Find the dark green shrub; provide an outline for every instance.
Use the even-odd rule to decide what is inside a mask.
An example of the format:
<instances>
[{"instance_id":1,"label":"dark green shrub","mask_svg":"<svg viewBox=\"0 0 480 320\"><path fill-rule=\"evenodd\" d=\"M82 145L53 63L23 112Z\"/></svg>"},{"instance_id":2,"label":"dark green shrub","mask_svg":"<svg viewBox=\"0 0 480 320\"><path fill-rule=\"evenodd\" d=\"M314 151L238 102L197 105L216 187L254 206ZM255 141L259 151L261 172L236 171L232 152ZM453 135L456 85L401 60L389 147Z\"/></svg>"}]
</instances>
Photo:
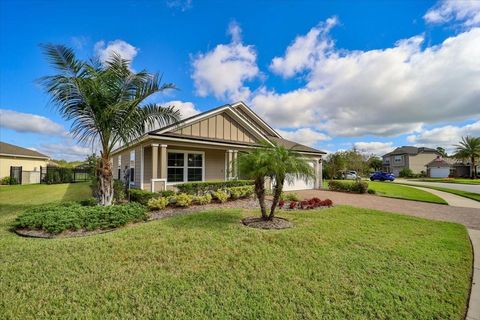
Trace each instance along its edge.
<instances>
[{"instance_id":1,"label":"dark green shrub","mask_svg":"<svg viewBox=\"0 0 480 320\"><path fill-rule=\"evenodd\" d=\"M215 191L220 189L221 190L228 188L235 187L250 185L254 185L252 180L231 180L229 181L222 181L200 182L192 182L184 183L176 185L177 189L182 193L185 193L193 195L202 195L205 193Z\"/></svg>"},{"instance_id":2,"label":"dark green shrub","mask_svg":"<svg viewBox=\"0 0 480 320\"><path fill-rule=\"evenodd\" d=\"M96 206L98 204L98 200L96 198L92 197L85 199L78 202L83 206Z\"/></svg>"},{"instance_id":3,"label":"dark green shrub","mask_svg":"<svg viewBox=\"0 0 480 320\"><path fill-rule=\"evenodd\" d=\"M19 215L14 222L13 228L24 228L42 230L50 233L57 234L67 230L87 230L106 229L115 228L131 222L141 221L147 218L146 208L138 203L133 203L124 205L104 206L83 206L75 202L70 202L66 203L54 204L29 209Z\"/></svg>"},{"instance_id":4,"label":"dark green shrub","mask_svg":"<svg viewBox=\"0 0 480 320\"><path fill-rule=\"evenodd\" d=\"M14 177L6 176L7 177L3 177L0 181L0 185L10 185L17 184L17 182L15 178Z\"/></svg>"},{"instance_id":5,"label":"dark green shrub","mask_svg":"<svg viewBox=\"0 0 480 320\"><path fill-rule=\"evenodd\" d=\"M368 189L367 192L369 194L376 194L376 191L373 189Z\"/></svg>"},{"instance_id":6,"label":"dark green shrub","mask_svg":"<svg viewBox=\"0 0 480 320\"><path fill-rule=\"evenodd\" d=\"M339 181L333 180L328 182L329 190L336 191L346 192L361 193L366 193L368 189L368 183L361 181L349 182L351 181Z\"/></svg>"},{"instance_id":7,"label":"dark green shrub","mask_svg":"<svg viewBox=\"0 0 480 320\"><path fill-rule=\"evenodd\" d=\"M160 195L153 192L145 191L147 190L135 189L130 189L129 192L129 198L131 202L137 202L144 205L147 205L148 201L153 198L159 197Z\"/></svg>"},{"instance_id":8,"label":"dark green shrub","mask_svg":"<svg viewBox=\"0 0 480 320\"><path fill-rule=\"evenodd\" d=\"M114 180L113 188L114 190L114 201L117 203L122 201L126 199L125 187L124 183L120 180Z\"/></svg>"},{"instance_id":9,"label":"dark green shrub","mask_svg":"<svg viewBox=\"0 0 480 320\"><path fill-rule=\"evenodd\" d=\"M170 197L175 195L176 193L172 190L167 190L163 191L157 192L159 196L164 197Z\"/></svg>"},{"instance_id":10,"label":"dark green shrub","mask_svg":"<svg viewBox=\"0 0 480 320\"><path fill-rule=\"evenodd\" d=\"M399 177L401 177L410 178L414 176L414 175L411 169L407 168L403 168L399 173Z\"/></svg>"}]
</instances>

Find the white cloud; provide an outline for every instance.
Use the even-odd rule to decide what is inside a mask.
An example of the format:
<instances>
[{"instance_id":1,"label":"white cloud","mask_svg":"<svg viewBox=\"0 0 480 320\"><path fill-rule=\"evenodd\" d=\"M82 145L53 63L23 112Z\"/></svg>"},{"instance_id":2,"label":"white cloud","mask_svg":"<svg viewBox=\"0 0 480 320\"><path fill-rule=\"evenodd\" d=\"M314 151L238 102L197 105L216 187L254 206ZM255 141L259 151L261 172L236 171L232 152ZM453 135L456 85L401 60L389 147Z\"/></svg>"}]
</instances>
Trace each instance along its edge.
<instances>
[{"instance_id":1,"label":"white cloud","mask_svg":"<svg viewBox=\"0 0 480 320\"><path fill-rule=\"evenodd\" d=\"M480 34L480 28L473 28L468 31L447 39L441 44L424 48L422 35L398 41L392 48L364 51L349 51L333 48L323 50L326 35L317 38L310 47L319 49L316 53L309 54L301 68L289 63L289 51L275 67L284 75L296 74L306 70L307 85L294 90L278 94L274 89L262 88L256 91L250 102L255 111L277 127L289 128L312 127L321 130L326 130L328 134L340 136L360 136L369 134L383 136L390 136L418 132L424 124L433 124L445 121L468 119L480 115L478 104L480 100Z\"/></svg>"},{"instance_id":2,"label":"white cloud","mask_svg":"<svg viewBox=\"0 0 480 320\"><path fill-rule=\"evenodd\" d=\"M131 62L134 59L138 52L138 48L137 48L126 42L122 40L117 40L111 41L106 44L103 40L97 42L94 46L95 53L103 64L111 58L113 53L117 53L119 55L123 58Z\"/></svg>"},{"instance_id":3,"label":"white cloud","mask_svg":"<svg viewBox=\"0 0 480 320\"><path fill-rule=\"evenodd\" d=\"M356 142L352 144L359 152L370 155L371 154L381 156L391 151L396 147L393 146L393 142Z\"/></svg>"},{"instance_id":4,"label":"white cloud","mask_svg":"<svg viewBox=\"0 0 480 320\"><path fill-rule=\"evenodd\" d=\"M476 0L441 0L433 7L427 11L423 18L428 23L436 24L445 23L453 20L462 23L467 27L478 26L480 25L480 1Z\"/></svg>"},{"instance_id":5,"label":"white cloud","mask_svg":"<svg viewBox=\"0 0 480 320\"><path fill-rule=\"evenodd\" d=\"M431 129L429 130L424 130L419 133L415 135L409 135L406 140L416 145L431 147L435 147L439 146L444 148L450 152L454 149L454 145L458 143L463 136L480 136L480 121L473 122L475 123L462 126L458 126L448 125Z\"/></svg>"},{"instance_id":6,"label":"white cloud","mask_svg":"<svg viewBox=\"0 0 480 320\"><path fill-rule=\"evenodd\" d=\"M312 28L306 35L298 36L286 50L284 57L274 57L269 68L275 73L283 76L286 78L294 76L296 73L313 68L318 61L324 58L327 51L333 48L334 42L328 37L328 33L332 27L339 23L337 17L330 17L325 23L321 23L316 27Z\"/></svg>"},{"instance_id":7,"label":"white cloud","mask_svg":"<svg viewBox=\"0 0 480 320\"><path fill-rule=\"evenodd\" d=\"M35 133L47 135L54 135L61 136L66 135L66 131L63 126L45 117L33 114L27 113L18 112L13 110L4 109L0 109L0 127L10 129L20 133Z\"/></svg>"},{"instance_id":8,"label":"white cloud","mask_svg":"<svg viewBox=\"0 0 480 320\"><path fill-rule=\"evenodd\" d=\"M309 146L315 146L319 142L320 142L332 139L324 133L313 130L310 128L300 128L300 129L288 131L286 130L276 129L277 132L286 139L302 144Z\"/></svg>"},{"instance_id":9,"label":"white cloud","mask_svg":"<svg viewBox=\"0 0 480 320\"><path fill-rule=\"evenodd\" d=\"M90 154L92 154L92 148L78 145L71 140L66 139L60 143L51 143L41 144L34 149L49 156L54 159L63 159L69 161L84 160Z\"/></svg>"},{"instance_id":10,"label":"white cloud","mask_svg":"<svg viewBox=\"0 0 480 320\"><path fill-rule=\"evenodd\" d=\"M253 46L245 45L241 42L241 30L238 24L232 22L229 27L228 32L232 38L232 42L228 44L219 44L211 51L204 53L200 53L194 57L192 62L193 70L192 78L194 82L197 94L202 97L212 94L218 99L227 100L245 100L250 94L250 89L244 85L244 82L253 79L259 75L259 70L256 63L257 54Z\"/></svg>"},{"instance_id":11,"label":"white cloud","mask_svg":"<svg viewBox=\"0 0 480 320\"><path fill-rule=\"evenodd\" d=\"M167 0L166 3L167 7L176 9L180 9L182 11L186 11L192 8L193 7L192 0Z\"/></svg>"},{"instance_id":12,"label":"white cloud","mask_svg":"<svg viewBox=\"0 0 480 320\"><path fill-rule=\"evenodd\" d=\"M179 110L181 114L181 118L184 119L195 115L201 112L200 110L196 109L194 104L191 102L185 102L177 100L175 101L171 101L159 104L166 107L168 106L172 106L176 108L175 109Z\"/></svg>"}]
</instances>

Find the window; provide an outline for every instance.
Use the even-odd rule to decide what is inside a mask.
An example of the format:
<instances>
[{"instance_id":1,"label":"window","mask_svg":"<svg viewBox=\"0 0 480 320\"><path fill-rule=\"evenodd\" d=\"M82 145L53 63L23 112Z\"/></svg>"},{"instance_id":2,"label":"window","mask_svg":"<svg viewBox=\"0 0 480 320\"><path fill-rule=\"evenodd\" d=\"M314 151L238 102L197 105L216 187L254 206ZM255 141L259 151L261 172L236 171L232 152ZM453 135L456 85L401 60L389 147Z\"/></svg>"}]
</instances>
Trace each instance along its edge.
<instances>
[{"instance_id":1,"label":"window","mask_svg":"<svg viewBox=\"0 0 480 320\"><path fill-rule=\"evenodd\" d=\"M178 182L195 181L203 181L203 153L175 152L169 152L167 160L167 182L174 183Z\"/></svg>"},{"instance_id":2,"label":"window","mask_svg":"<svg viewBox=\"0 0 480 320\"><path fill-rule=\"evenodd\" d=\"M120 180L122 179L121 172L121 154L120 156L119 154L117 163L118 171L118 179Z\"/></svg>"},{"instance_id":3,"label":"window","mask_svg":"<svg viewBox=\"0 0 480 320\"><path fill-rule=\"evenodd\" d=\"M402 156L400 155L396 155L394 158L394 162L397 163L403 162L402 161Z\"/></svg>"},{"instance_id":4,"label":"window","mask_svg":"<svg viewBox=\"0 0 480 320\"><path fill-rule=\"evenodd\" d=\"M135 150L132 150L130 153L130 175L129 173L130 179L130 183L132 183L134 182L135 166Z\"/></svg>"}]
</instances>

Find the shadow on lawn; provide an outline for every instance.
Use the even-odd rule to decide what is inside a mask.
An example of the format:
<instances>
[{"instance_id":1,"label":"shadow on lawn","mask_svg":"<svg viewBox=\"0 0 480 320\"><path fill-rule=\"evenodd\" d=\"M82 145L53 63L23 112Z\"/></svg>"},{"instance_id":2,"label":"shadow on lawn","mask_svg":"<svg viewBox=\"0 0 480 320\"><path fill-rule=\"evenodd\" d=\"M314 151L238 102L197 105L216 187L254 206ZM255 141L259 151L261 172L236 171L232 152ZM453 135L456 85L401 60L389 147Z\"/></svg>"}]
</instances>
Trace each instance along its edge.
<instances>
[{"instance_id":1,"label":"shadow on lawn","mask_svg":"<svg viewBox=\"0 0 480 320\"><path fill-rule=\"evenodd\" d=\"M241 214L242 210L238 209L233 209L229 210L214 210L206 212L196 213L184 216L180 216L168 219L165 220L165 224L172 227L177 228L205 229L210 230L224 230L230 225L240 224L242 216Z\"/></svg>"}]
</instances>

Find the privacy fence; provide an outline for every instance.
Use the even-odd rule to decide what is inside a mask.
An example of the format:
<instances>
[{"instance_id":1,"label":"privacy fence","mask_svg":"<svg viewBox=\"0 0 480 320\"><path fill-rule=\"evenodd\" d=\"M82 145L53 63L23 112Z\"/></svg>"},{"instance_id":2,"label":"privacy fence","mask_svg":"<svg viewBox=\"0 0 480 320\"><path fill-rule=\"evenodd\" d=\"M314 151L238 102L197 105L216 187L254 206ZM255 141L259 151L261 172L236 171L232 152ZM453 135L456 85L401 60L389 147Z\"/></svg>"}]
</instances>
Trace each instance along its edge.
<instances>
[{"instance_id":1,"label":"privacy fence","mask_svg":"<svg viewBox=\"0 0 480 320\"><path fill-rule=\"evenodd\" d=\"M10 184L28 184L43 183L47 184L70 183L81 182L90 180L90 175L89 168L81 167L70 168L50 166L44 167L40 167L40 171L27 171L22 169L22 167L16 167L12 166L10 169Z\"/></svg>"}]
</instances>

